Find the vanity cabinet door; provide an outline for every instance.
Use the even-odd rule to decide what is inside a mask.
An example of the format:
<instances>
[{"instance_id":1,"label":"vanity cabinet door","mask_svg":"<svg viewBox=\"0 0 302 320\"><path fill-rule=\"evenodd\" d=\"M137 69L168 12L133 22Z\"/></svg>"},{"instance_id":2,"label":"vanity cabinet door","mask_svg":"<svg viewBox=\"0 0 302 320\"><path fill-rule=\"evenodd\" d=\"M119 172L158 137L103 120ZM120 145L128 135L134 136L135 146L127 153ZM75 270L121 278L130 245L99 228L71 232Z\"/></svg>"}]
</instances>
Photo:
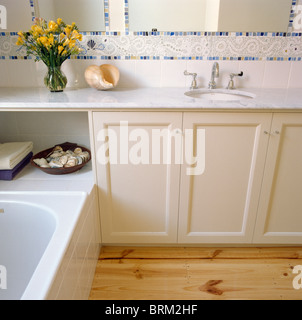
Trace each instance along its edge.
<instances>
[{"instance_id":1,"label":"vanity cabinet door","mask_svg":"<svg viewBox=\"0 0 302 320\"><path fill-rule=\"evenodd\" d=\"M261 196L259 206L259 210L255 232L254 243L293 244L302 244L302 114L274 114L269 146Z\"/></svg>"},{"instance_id":2,"label":"vanity cabinet door","mask_svg":"<svg viewBox=\"0 0 302 320\"><path fill-rule=\"evenodd\" d=\"M159 138L160 133L164 136L175 129L174 133L181 136L182 120L182 113L164 112L95 112L93 116L96 153L97 157L97 174L101 215L102 244L144 244L177 243L178 206L180 173L180 162L172 159L171 163L162 160L166 151L171 146L173 155L174 143L170 144L169 139ZM104 130L108 130L109 141L106 154L110 156L110 163L106 164L101 158L105 147L104 140ZM158 138L161 142L158 146Z\"/></svg>"},{"instance_id":3,"label":"vanity cabinet door","mask_svg":"<svg viewBox=\"0 0 302 320\"><path fill-rule=\"evenodd\" d=\"M200 143L205 144L205 162L204 171L199 175L188 175L185 165L182 167L181 176L180 211L179 228L179 243L185 244L192 243L251 243L254 229L264 167L269 137L265 132L270 132L272 114L256 113L184 113L184 129L194 130L194 137L195 155ZM198 130L200 130L200 137L204 134L204 141L200 138L198 142Z\"/></svg>"}]
</instances>

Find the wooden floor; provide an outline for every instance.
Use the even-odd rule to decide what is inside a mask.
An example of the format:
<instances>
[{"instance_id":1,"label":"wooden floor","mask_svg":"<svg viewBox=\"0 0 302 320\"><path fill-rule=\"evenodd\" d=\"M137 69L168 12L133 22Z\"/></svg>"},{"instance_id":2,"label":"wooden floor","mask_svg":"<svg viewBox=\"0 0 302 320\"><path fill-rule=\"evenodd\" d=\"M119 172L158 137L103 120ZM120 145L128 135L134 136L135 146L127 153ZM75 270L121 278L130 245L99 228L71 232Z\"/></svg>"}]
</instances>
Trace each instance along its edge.
<instances>
[{"instance_id":1,"label":"wooden floor","mask_svg":"<svg viewBox=\"0 0 302 320\"><path fill-rule=\"evenodd\" d=\"M293 282L297 275L293 273L294 266L302 265L302 248L169 248L145 248L103 247L100 255L90 296L90 300L224 300L238 299L251 300L302 300L302 289L296 291L293 287Z\"/></svg>"}]
</instances>

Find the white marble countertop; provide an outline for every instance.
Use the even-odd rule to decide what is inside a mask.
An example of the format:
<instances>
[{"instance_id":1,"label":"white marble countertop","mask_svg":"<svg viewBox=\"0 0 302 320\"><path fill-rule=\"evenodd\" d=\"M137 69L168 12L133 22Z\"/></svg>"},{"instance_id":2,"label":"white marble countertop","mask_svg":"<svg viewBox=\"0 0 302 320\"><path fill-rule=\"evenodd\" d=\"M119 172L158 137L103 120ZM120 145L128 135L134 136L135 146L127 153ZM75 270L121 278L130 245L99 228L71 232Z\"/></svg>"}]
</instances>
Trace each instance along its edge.
<instances>
[{"instance_id":1,"label":"white marble countertop","mask_svg":"<svg viewBox=\"0 0 302 320\"><path fill-rule=\"evenodd\" d=\"M188 109L209 110L302 110L302 89L241 89L243 91L255 94L257 98L237 101L211 101L203 99L197 99L183 95L189 89L183 88L141 88L117 89L110 91L100 91L90 88L76 89L78 90L67 89L62 93L51 93L45 88L0 88L0 111L15 110L56 110L54 109L71 110L138 109L180 109L184 110Z\"/></svg>"}]
</instances>

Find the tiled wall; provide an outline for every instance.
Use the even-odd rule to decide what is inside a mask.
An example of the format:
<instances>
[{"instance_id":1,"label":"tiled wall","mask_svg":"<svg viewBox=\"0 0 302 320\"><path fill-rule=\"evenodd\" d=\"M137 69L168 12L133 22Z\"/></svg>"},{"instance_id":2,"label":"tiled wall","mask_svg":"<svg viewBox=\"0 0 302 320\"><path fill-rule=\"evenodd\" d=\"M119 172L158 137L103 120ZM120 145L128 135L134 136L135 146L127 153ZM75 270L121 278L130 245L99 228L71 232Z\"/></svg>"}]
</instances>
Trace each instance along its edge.
<instances>
[{"instance_id":1,"label":"tiled wall","mask_svg":"<svg viewBox=\"0 0 302 320\"><path fill-rule=\"evenodd\" d=\"M62 262L51 289L46 300L87 300L89 296L100 249L100 235L98 213L96 205L97 201L96 196L96 188L94 190L87 200L76 228Z\"/></svg>"},{"instance_id":2,"label":"tiled wall","mask_svg":"<svg viewBox=\"0 0 302 320\"><path fill-rule=\"evenodd\" d=\"M81 56L75 57L64 64L64 70L68 77L70 87L87 87L83 75L86 67L91 64L111 63L119 67L121 74L120 87L159 87L174 86L181 87L188 86L190 82L183 74L185 68L192 72L197 72L199 84L203 87L208 81L213 60L219 61L221 68L220 86L226 86L229 73L244 71L245 76L237 81L238 87L274 87L278 88L297 87L302 88L302 30L295 30L293 24L296 15L302 14L297 10L292 13L288 34L262 33L250 33L246 34L228 33L172 33L132 33L128 32L128 20L127 11L125 11L125 32L109 32L109 21L106 22L106 32L84 34L82 45L84 50ZM25 51L15 46L17 36L13 33L0 35L0 67L2 71L0 78L0 86L43 86L43 78L46 71L45 66L41 63L35 63L31 60L24 60ZM297 7L302 6L302 0L293 0L293 5ZM115 2L112 0L106 0L105 5L108 14L108 4ZM129 0L124 0L126 10Z\"/></svg>"},{"instance_id":3,"label":"tiled wall","mask_svg":"<svg viewBox=\"0 0 302 320\"><path fill-rule=\"evenodd\" d=\"M0 143L16 141L33 141L34 145L34 153L36 153L61 143L67 142L73 142L88 148L90 149L89 127L88 122L88 116L86 112L67 112L69 113L61 112L60 113L54 112L1 112L0 117Z\"/></svg>"},{"instance_id":4,"label":"tiled wall","mask_svg":"<svg viewBox=\"0 0 302 320\"><path fill-rule=\"evenodd\" d=\"M105 63L111 63L119 68L121 76L118 88L158 87L190 87L191 78L183 76L184 70L198 73L198 85L202 87L206 86L210 78L211 70L213 62L208 60L115 60ZM220 60L220 77L218 81L218 87L224 87L227 85L230 73L244 72L244 77L235 80L238 88L302 88L302 61L242 61ZM46 72L45 66L41 63L35 63L32 61L0 61L0 87L44 87L43 78ZM102 64L102 61L80 60L69 60L64 64L63 69L68 77L68 86L74 88L87 87L84 77L84 70L91 64Z\"/></svg>"}]
</instances>

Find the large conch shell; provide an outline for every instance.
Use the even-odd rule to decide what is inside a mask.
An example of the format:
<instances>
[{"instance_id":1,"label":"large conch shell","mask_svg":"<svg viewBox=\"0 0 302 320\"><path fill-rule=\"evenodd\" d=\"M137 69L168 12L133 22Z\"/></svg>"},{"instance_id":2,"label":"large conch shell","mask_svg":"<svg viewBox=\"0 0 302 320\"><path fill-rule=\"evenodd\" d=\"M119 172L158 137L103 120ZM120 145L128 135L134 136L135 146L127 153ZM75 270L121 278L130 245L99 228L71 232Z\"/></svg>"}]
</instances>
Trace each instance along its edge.
<instances>
[{"instance_id":1,"label":"large conch shell","mask_svg":"<svg viewBox=\"0 0 302 320\"><path fill-rule=\"evenodd\" d=\"M119 70L115 66L107 64L105 64L100 66L94 65L89 66L85 71L85 79L89 86L98 90L107 90L112 89L117 86L120 76Z\"/></svg>"}]
</instances>

